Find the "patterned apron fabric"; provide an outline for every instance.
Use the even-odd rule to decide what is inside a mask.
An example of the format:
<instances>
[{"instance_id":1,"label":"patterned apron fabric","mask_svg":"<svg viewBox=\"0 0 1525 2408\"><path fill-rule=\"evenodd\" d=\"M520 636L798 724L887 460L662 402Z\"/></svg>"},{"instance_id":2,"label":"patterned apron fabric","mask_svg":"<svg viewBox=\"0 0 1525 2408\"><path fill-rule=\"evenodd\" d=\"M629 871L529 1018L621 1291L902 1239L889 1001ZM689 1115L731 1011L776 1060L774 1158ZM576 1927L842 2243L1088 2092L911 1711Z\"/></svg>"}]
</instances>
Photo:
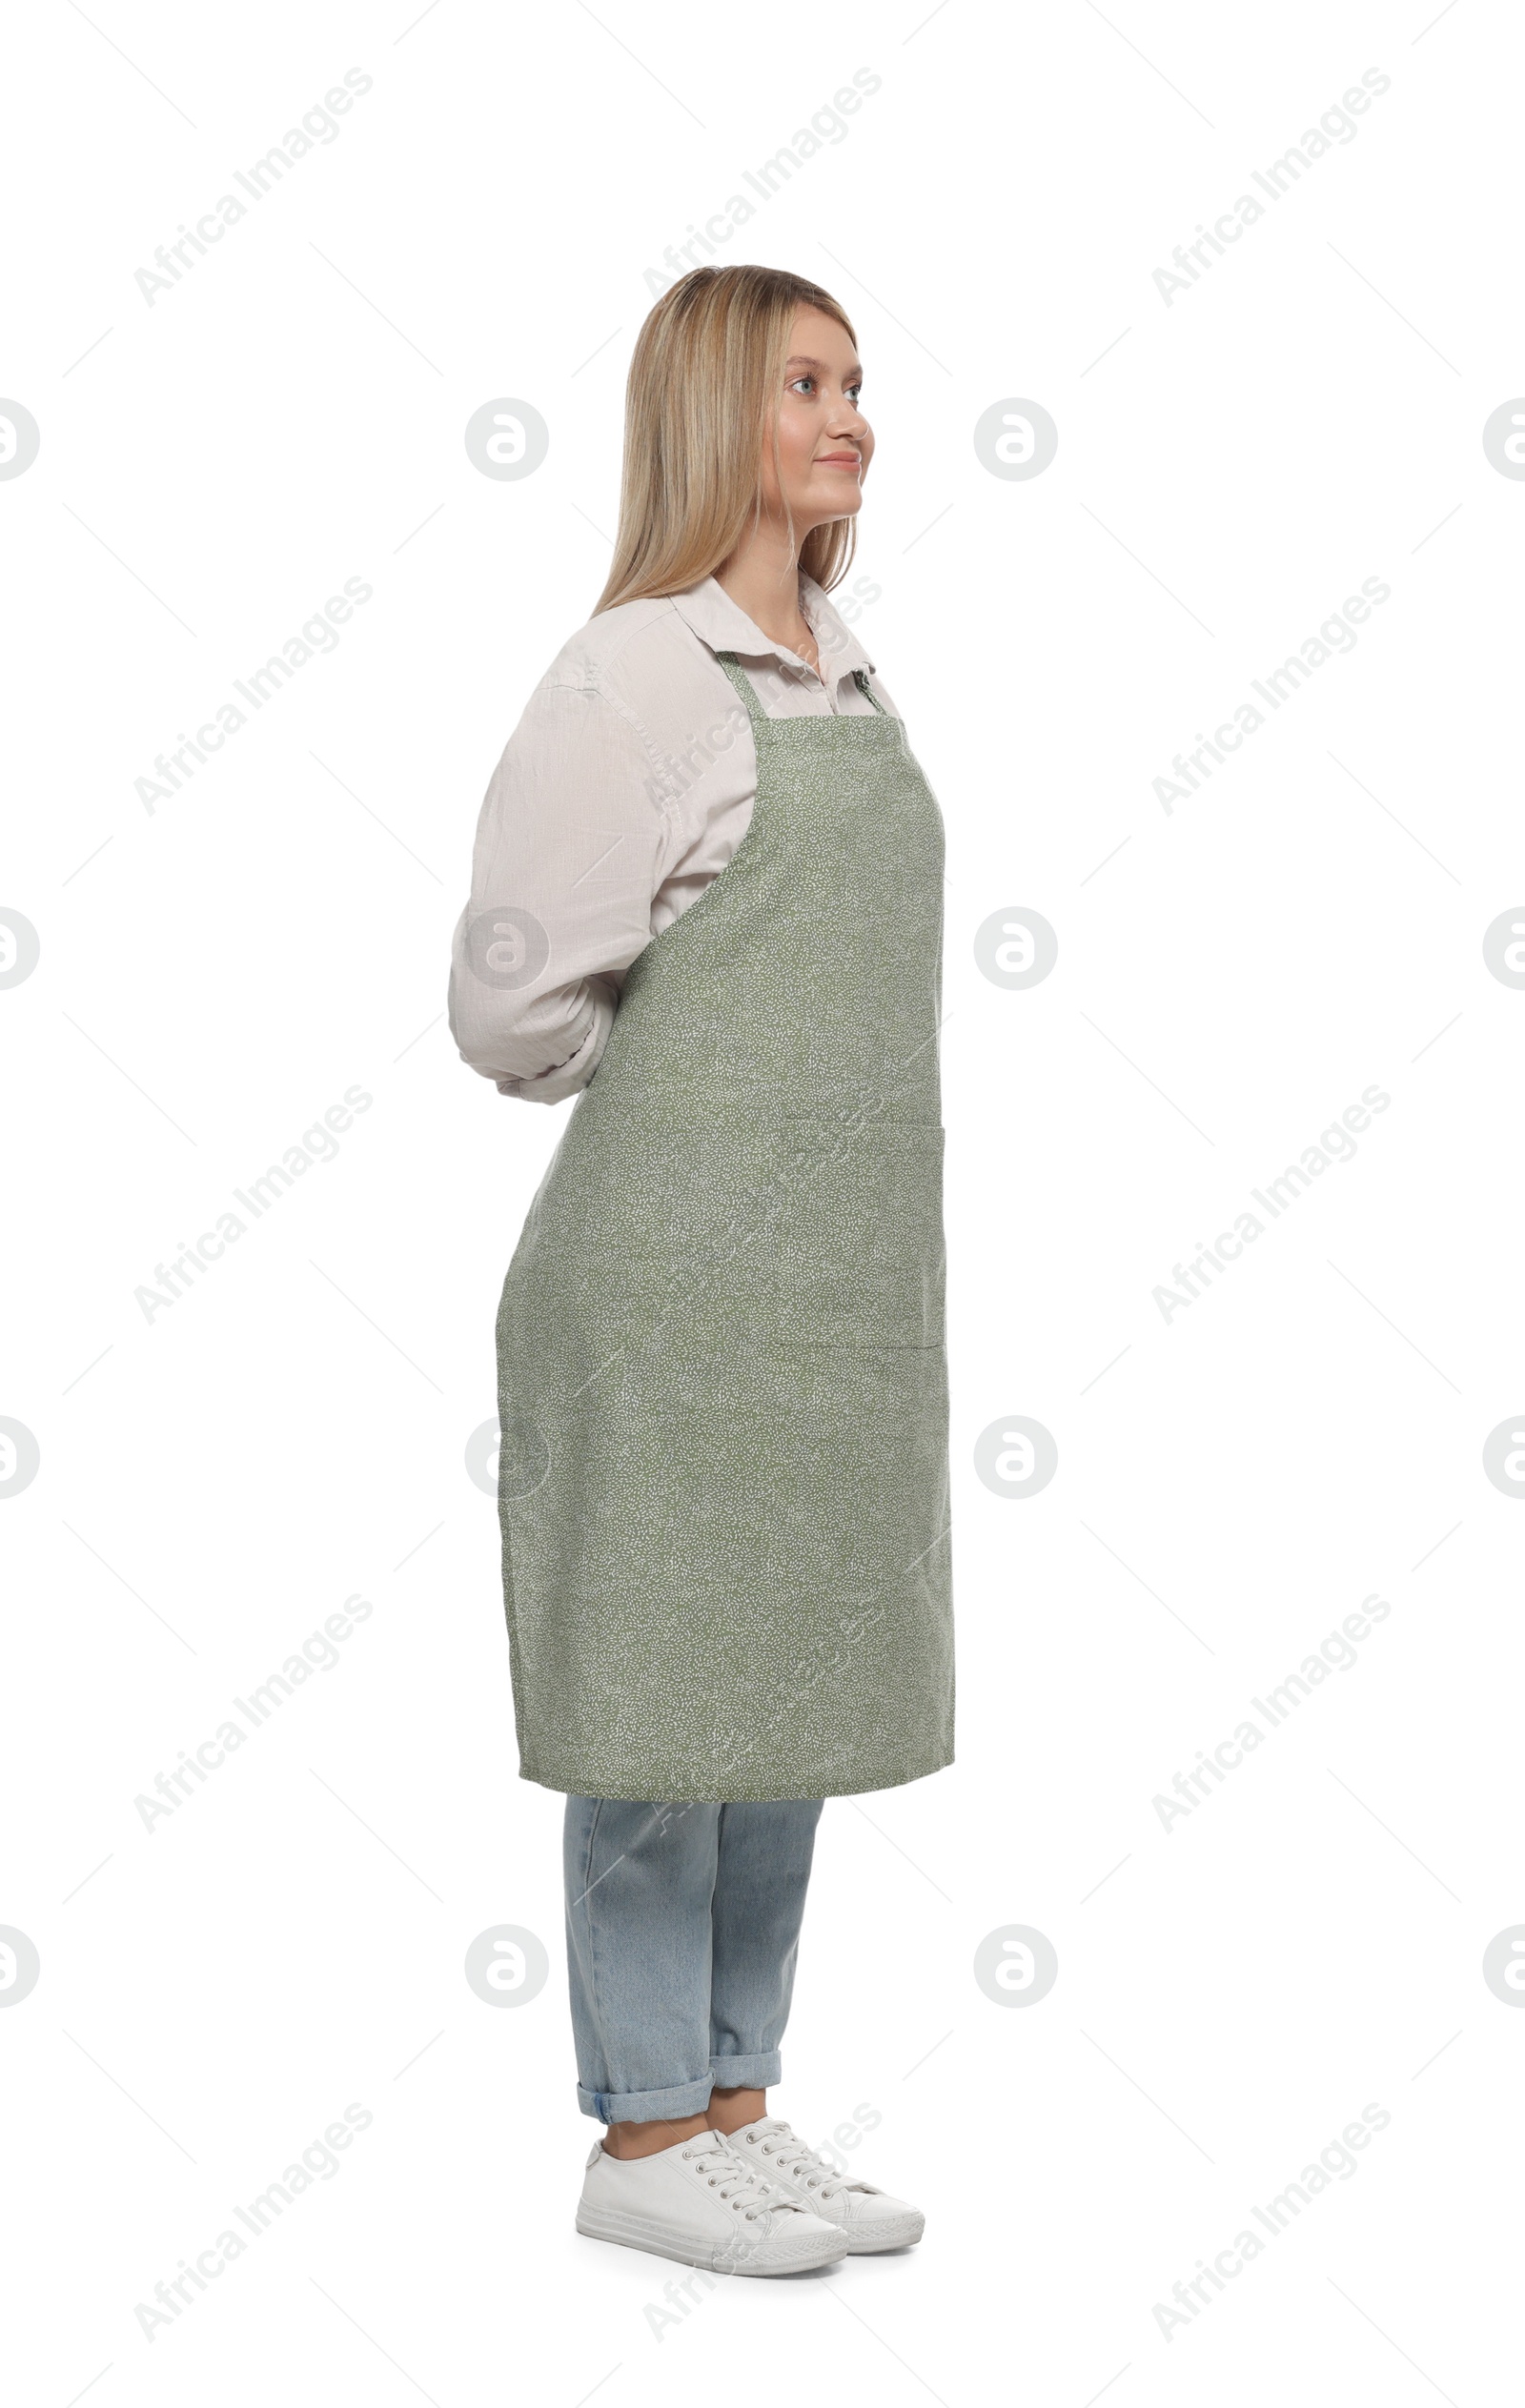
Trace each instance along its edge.
<instances>
[{"instance_id":1,"label":"patterned apron fabric","mask_svg":"<svg viewBox=\"0 0 1525 2408\"><path fill-rule=\"evenodd\" d=\"M522 1777L572 1794L644 1800L772 1800L869 1791L922 1777L952 1760L953 1696L939 1063L944 845L940 809L895 720L858 678L878 716L767 718L735 656L720 656L753 722L759 788L748 830L727 866L631 964L611 1035L532 1202L505 1282L498 1322L503 1574Z\"/></svg>"}]
</instances>

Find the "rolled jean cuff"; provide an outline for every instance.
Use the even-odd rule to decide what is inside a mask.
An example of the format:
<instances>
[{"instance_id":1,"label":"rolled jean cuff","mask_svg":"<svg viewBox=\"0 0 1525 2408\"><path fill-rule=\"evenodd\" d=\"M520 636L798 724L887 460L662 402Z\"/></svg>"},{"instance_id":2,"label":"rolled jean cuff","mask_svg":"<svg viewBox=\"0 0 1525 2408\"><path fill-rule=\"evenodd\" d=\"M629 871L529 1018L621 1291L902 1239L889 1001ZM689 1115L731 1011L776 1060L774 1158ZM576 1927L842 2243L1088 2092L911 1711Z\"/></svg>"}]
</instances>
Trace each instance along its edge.
<instances>
[{"instance_id":1,"label":"rolled jean cuff","mask_svg":"<svg viewBox=\"0 0 1525 2408\"><path fill-rule=\"evenodd\" d=\"M578 2100L582 2113L606 2123L628 2120L641 2122L681 2118L702 2113L708 2104L712 2086L711 2075L695 2081L645 2093L613 2094L592 2091L578 2083ZM763 2061L748 2059L747 2063Z\"/></svg>"},{"instance_id":2,"label":"rolled jean cuff","mask_svg":"<svg viewBox=\"0 0 1525 2408\"><path fill-rule=\"evenodd\" d=\"M640 2122L674 2119L704 2112L713 2088L770 2088L782 2082L782 2055L776 2051L712 2057L710 2075L700 2080L657 2091L632 2094L609 2094L586 2089L580 2081L577 2094L581 2113L607 2123L628 2120Z\"/></svg>"},{"instance_id":3,"label":"rolled jean cuff","mask_svg":"<svg viewBox=\"0 0 1525 2408\"><path fill-rule=\"evenodd\" d=\"M782 2057L778 2049L769 2052L711 2057L711 2081L718 2088L750 2088L764 2089L776 2086L782 2081Z\"/></svg>"}]
</instances>

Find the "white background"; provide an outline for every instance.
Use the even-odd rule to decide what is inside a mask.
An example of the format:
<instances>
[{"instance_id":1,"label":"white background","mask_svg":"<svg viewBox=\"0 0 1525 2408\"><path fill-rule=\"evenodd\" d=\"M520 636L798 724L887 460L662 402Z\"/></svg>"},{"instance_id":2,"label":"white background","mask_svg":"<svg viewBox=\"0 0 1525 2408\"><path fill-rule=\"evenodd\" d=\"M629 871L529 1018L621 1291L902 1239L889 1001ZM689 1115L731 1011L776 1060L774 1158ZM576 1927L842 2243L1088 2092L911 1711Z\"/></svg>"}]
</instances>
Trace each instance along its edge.
<instances>
[{"instance_id":1,"label":"white background","mask_svg":"<svg viewBox=\"0 0 1525 2408\"><path fill-rule=\"evenodd\" d=\"M1 387L42 429L36 463L1 488L12 835L1 900L40 932L39 967L3 994L13 1227L1 1412L36 1435L38 1476L6 1503L6 1871L0 1915L40 1952L38 1985L0 2018L9 2102L5 2204L18 2400L626 2401L851 2396L915 2402L1496 2401L1515 2356L1521 2016L1483 1983L1483 1948L1520 1918L1519 1513L1482 1471L1484 1439L1520 1406L1519 992L1488 972L1482 932L1525 895L1517 742L1522 487L1484 456L1483 421L1525 387L1517 267L1519 21L1499 0L1242 10L1125 0L779 15L692 6L205 9L49 0L13 25L3 132L10 253ZM728 2282L654 2331L670 2265L577 2238L571 2214L593 2125L577 2113L560 1941L559 1799L518 1780L493 1508L463 1459L494 1406L493 1312L521 1215L566 1116L505 1101L458 1062L441 1015L479 797L531 687L598 597L615 522L623 374L662 258L864 67L883 87L723 250L823 280L856 322L878 441L856 570L881 590L858 622L943 803L949 833L945 1053L960 1757L937 1779L824 1810L779 2109L819 2141L863 2104L881 2116L854 2165L928 2211L920 2250L795 2283ZM152 815L133 784L353 576L374 588L341 638ZM1151 783L1372 577L1392 587L1359 637L1169 816ZM338 2169L150 2340L134 2313L353 2101L373 2115ZM375 1609L321 1673L151 1831L133 1802L356 1591ZM374 79L339 129L151 307L133 278L353 67ZM1390 1108L1198 1301L1166 1320L1151 1293L1372 1084ZM372 1108L186 1295L148 1322L133 1293L355 1085ZM1152 1803L1374 1591L1392 1612L1262 1747L1167 1831ZM1169 307L1153 275L1373 67L1392 89ZM1167 2335L1154 2312L1372 2102L1391 2122L1261 2256ZM469 415L506 395L543 414L550 455L524 481L490 482L462 446ZM1000 480L974 455L975 420L1011 395L1052 413L1058 457L1032 481ZM1060 1468L1038 1496L993 1495L971 1464L980 1432L1016 1413L1053 1432ZM976 1946L1012 1923L1043 1931L1060 1962L1049 1996L1016 2013L976 1985ZM512 2013L466 1986L467 1944L500 1922L543 1938L552 1978ZM1058 930L1054 973L1012 993L975 967L975 929L1020 906Z\"/></svg>"}]
</instances>

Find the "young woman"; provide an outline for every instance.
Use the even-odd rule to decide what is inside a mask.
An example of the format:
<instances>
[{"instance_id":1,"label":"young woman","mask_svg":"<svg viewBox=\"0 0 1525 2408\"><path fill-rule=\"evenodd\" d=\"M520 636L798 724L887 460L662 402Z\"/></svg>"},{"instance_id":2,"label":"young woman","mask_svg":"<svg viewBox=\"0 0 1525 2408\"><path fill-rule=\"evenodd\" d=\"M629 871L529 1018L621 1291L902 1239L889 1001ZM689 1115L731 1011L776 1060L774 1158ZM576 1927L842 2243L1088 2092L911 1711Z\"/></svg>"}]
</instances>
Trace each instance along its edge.
<instances>
[{"instance_id":1,"label":"young woman","mask_svg":"<svg viewBox=\"0 0 1525 2408\"><path fill-rule=\"evenodd\" d=\"M620 536L600 604L539 684L488 787L453 960L450 1022L464 1061L514 1098L578 1103L527 1214L498 1315L503 1571L521 1776L565 1793L567 1944L580 2108L608 2127L588 2159L578 2229L722 2272L782 2274L919 2239L919 2211L832 2168L769 2112L821 1802L919 1779L951 1761L953 1706L938 1045L943 897L943 822L871 660L825 597L847 570L872 443L852 326L835 300L801 276L751 266L696 271L666 293L642 326L630 370Z\"/></svg>"}]
</instances>

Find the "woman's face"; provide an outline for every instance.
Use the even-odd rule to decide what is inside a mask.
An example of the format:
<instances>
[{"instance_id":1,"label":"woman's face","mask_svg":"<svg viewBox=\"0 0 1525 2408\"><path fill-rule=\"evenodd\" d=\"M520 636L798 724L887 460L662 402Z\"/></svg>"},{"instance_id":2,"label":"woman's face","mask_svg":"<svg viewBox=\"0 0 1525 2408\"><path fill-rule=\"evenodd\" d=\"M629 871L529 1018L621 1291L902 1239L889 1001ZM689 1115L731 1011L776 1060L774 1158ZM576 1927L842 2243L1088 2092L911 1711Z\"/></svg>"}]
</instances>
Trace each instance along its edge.
<instances>
[{"instance_id":1,"label":"woman's face","mask_svg":"<svg viewBox=\"0 0 1525 2408\"><path fill-rule=\"evenodd\" d=\"M862 479L873 452L873 434L858 404L864 374L849 337L837 319L810 306L796 312L778 422L782 485L769 445L764 445L762 471L763 501L770 516L781 516L786 502L799 538L822 523L855 515L860 507Z\"/></svg>"}]
</instances>

